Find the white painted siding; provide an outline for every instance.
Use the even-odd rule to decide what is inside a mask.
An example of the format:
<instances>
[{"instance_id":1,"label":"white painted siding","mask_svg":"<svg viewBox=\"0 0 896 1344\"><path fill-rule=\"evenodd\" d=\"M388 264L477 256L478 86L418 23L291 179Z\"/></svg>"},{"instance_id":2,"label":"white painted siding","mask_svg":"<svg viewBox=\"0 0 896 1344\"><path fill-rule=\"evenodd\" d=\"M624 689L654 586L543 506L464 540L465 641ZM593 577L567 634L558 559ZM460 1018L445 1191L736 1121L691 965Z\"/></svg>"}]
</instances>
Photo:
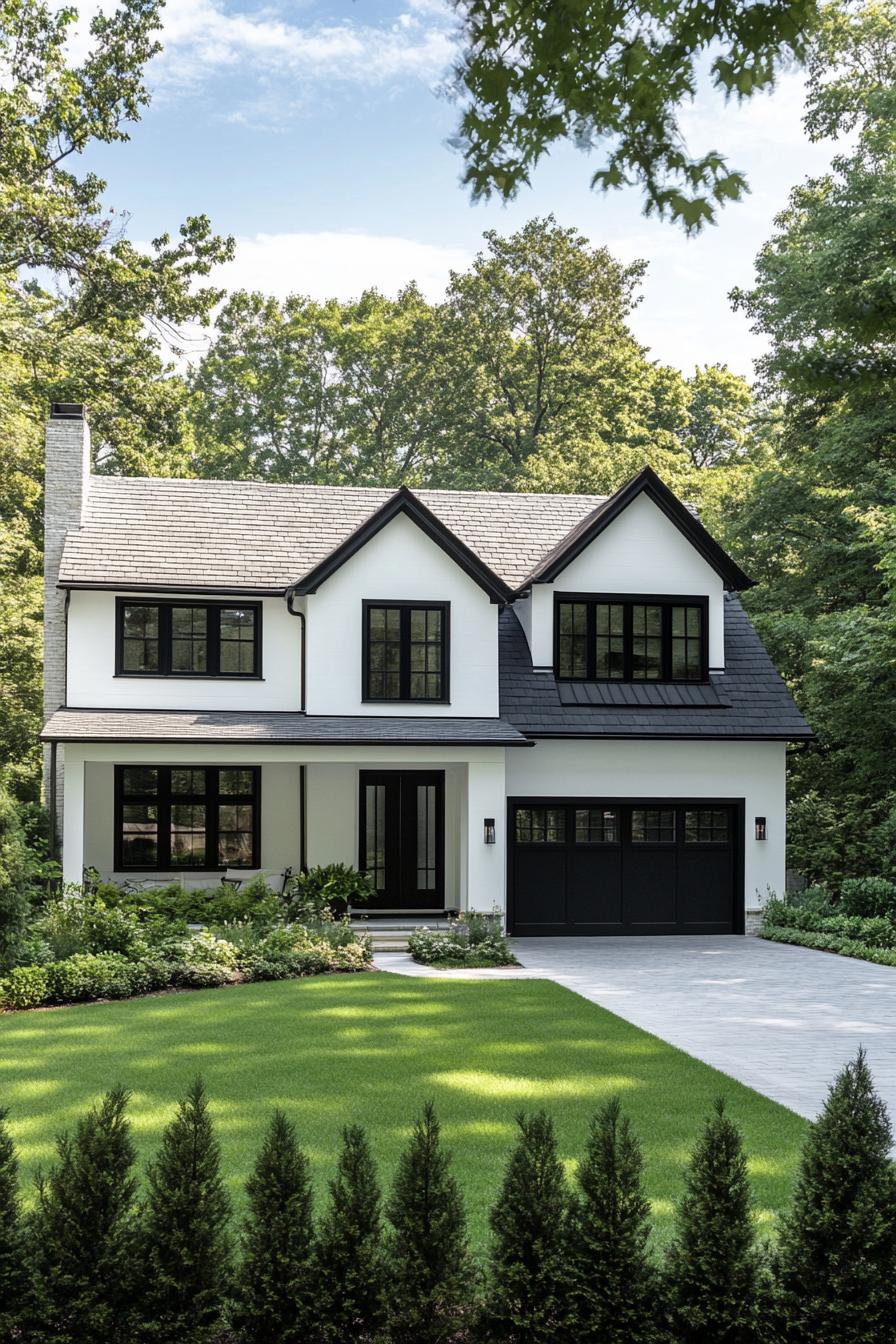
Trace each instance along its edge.
<instances>
[{"instance_id":1,"label":"white painted siding","mask_svg":"<svg viewBox=\"0 0 896 1344\"><path fill-rule=\"evenodd\" d=\"M399 514L305 600L308 621L307 706L308 714L340 715L498 717L498 681L497 606L414 522ZM362 600L435 600L450 603L450 705L408 703L376 704L362 701Z\"/></svg>"},{"instance_id":2,"label":"white painted siding","mask_svg":"<svg viewBox=\"0 0 896 1344\"><path fill-rule=\"evenodd\" d=\"M288 613L283 598L262 599L262 680L244 680L222 678L162 677L115 677L115 627L116 593L74 590L71 594L68 621L68 677L67 704L71 707L254 710L294 711L300 708L300 621ZM150 594L134 594L134 600L153 600ZM218 600L196 595L196 602Z\"/></svg>"},{"instance_id":3,"label":"white painted siding","mask_svg":"<svg viewBox=\"0 0 896 1344\"><path fill-rule=\"evenodd\" d=\"M720 576L645 493L640 495L558 576L554 584L533 584L530 627L524 622L535 666L553 665L553 601L555 592L707 596L709 600L709 667L721 670L724 666L724 587Z\"/></svg>"},{"instance_id":4,"label":"white painted siding","mask_svg":"<svg viewBox=\"0 0 896 1344\"><path fill-rule=\"evenodd\" d=\"M785 743L573 741L569 742L541 740L533 749L507 753L507 796L538 796L614 798L743 798L745 802L745 908L757 910L769 889L783 893L785 862ZM755 840L754 817L766 816L769 837L765 842Z\"/></svg>"}]
</instances>

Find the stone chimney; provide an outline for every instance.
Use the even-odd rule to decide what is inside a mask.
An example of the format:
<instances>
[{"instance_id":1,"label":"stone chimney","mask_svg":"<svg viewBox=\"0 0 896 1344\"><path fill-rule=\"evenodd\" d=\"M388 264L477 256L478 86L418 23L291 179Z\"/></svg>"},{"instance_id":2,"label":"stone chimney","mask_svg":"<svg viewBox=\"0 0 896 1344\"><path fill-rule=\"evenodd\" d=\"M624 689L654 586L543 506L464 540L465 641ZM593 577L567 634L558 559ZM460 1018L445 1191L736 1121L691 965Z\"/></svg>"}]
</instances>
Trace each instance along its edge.
<instances>
[{"instance_id":1,"label":"stone chimney","mask_svg":"<svg viewBox=\"0 0 896 1344\"><path fill-rule=\"evenodd\" d=\"M90 436L82 405L74 403L51 403L45 443L44 552L44 716L48 716L66 702L66 593L57 587L62 552L67 533L80 527L88 491L91 465ZM44 760L44 789L46 802L56 814L56 831L60 834L62 806L62 762L57 760L54 780L51 759L55 754L47 747Z\"/></svg>"}]
</instances>

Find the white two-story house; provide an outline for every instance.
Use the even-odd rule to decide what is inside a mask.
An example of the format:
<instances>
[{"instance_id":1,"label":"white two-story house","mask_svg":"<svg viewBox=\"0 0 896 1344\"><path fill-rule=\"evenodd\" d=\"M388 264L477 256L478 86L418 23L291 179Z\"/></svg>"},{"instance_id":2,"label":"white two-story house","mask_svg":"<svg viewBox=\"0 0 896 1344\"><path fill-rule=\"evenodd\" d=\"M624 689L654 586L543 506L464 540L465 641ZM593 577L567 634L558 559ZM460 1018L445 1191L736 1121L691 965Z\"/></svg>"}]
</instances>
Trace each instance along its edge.
<instances>
[{"instance_id":1,"label":"white two-story house","mask_svg":"<svg viewBox=\"0 0 896 1344\"><path fill-rule=\"evenodd\" d=\"M56 405L49 422L46 473L46 794L59 831L65 879L77 883L86 865L116 879L177 877L186 883L213 883L227 867L276 871L339 861L361 867L375 879L374 914L500 907L515 935L741 932L768 889L783 889L785 858L785 755L788 743L811 735L737 600L749 578L649 468L610 498L275 485L253 482L116 478L91 475L88 427L80 406Z\"/></svg>"}]
</instances>

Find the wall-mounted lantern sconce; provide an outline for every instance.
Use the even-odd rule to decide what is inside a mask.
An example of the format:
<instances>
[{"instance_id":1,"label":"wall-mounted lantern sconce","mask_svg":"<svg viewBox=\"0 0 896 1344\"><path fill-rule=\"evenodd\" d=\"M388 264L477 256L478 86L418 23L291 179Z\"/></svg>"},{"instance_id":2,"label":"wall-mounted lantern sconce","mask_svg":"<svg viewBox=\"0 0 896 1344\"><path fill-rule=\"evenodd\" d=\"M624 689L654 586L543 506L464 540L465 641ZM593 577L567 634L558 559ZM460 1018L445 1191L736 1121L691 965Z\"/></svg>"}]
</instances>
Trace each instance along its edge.
<instances>
[{"instance_id":1,"label":"wall-mounted lantern sconce","mask_svg":"<svg viewBox=\"0 0 896 1344\"><path fill-rule=\"evenodd\" d=\"M767 840L767 826L765 817L755 817L755 838L759 841L763 841Z\"/></svg>"},{"instance_id":2,"label":"wall-mounted lantern sconce","mask_svg":"<svg viewBox=\"0 0 896 1344\"><path fill-rule=\"evenodd\" d=\"M488 845L492 845L496 843L495 818L484 818L484 843Z\"/></svg>"}]
</instances>

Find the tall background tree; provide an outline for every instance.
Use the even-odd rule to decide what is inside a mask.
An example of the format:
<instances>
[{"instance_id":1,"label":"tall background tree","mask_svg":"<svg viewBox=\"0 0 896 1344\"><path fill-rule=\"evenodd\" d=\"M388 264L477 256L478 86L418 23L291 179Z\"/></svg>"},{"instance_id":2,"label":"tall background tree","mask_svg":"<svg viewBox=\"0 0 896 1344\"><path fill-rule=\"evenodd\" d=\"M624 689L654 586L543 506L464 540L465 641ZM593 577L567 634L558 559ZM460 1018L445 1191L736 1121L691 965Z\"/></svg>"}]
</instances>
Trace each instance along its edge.
<instances>
[{"instance_id":1,"label":"tall background tree","mask_svg":"<svg viewBox=\"0 0 896 1344\"><path fill-rule=\"evenodd\" d=\"M206 318L221 292L201 283L214 265L232 255L232 242L215 236L205 215L187 218L174 239L165 233L144 249L127 237L128 218L105 202L105 181L80 169L80 157L92 144L124 141L148 100L143 69L158 49L160 0L123 0L115 11L92 18L87 56L78 64L69 57L69 39L77 11L33 0L8 0L0 6L0 432L4 445L4 470L0 488L0 760L14 763L9 783L22 801L34 804L38 798L41 641L42 441L49 400L88 401L99 465L108 470L180 472L188 468L185 385L170 366L169 346L183 323Z\"/></svg>"},{"instance_id":2,"label":"tall background tree","mask_svg":"<svg viewBox=\"0 0 896 1344\"><path fill-rule=\"evenodd\" d=\"M892 764L896 711L896 302L891 262L896 250L896 9L891 0L826 7L810 64L805 124L811 138L850 136L849 148L834 159L830 172L797 185L757 261L755 286L732 297L770 344L759 370L761 395L781 408L777 465L759 474L730 533L759 585L749 599L754 617L818 733L818 744L793 761L791 836L794 861L816 878L839 877L850 872L895 872L896 802Z\"/></svg>"}]
</instances>

